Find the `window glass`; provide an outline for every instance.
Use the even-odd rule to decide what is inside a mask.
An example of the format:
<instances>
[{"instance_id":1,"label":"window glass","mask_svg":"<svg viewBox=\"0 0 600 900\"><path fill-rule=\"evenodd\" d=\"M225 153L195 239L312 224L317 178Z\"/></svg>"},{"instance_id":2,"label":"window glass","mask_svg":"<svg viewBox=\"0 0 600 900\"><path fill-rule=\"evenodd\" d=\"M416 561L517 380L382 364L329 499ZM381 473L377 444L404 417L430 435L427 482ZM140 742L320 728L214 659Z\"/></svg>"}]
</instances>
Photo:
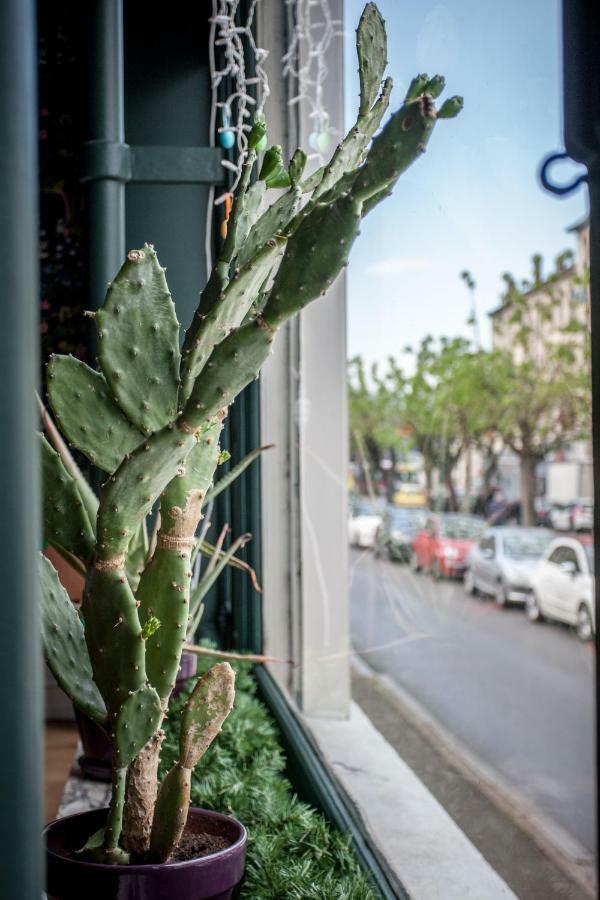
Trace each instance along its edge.
<instances>
[{"instance_id":1,"label":"window glass","mask_svg":"<svg viewBox=\"0 0 600 900\"><path fill-rule=\"evenodd\" d=\"M453 539L474 539L478 536L482 529L482 522L467 517L450 516L441 520L441 535L446 538ZM493 537L492 542L491 546L493 546Z\"/></svg>"},{"instance_id":2,"label":"window glass","mask_svg":"<svg viewBox=\"0 0 600 900\"><path fill-rule=\"evenodd\" d=\"M533 531L523 529L523 533L514 532L508 535L503 538L503 549L506 556L513 559L537 559L541 557L545 549L552 538L552 534L541 531L537 533Z\"/></svg>"},{"instance_id":3,"label":"window glass","mask_svg":"<svg viewBox=\"0 0 600 900\"><path fill-rule=\"evenodd\" d=\"M576 551L570 547L565 547L561 561L563 563L572 563L575 567L575 571L579 571L580 569L579 563Z\"/></svg>"},{"instance_id":4,"label":"window glass","mask_svg":"<svg viewBox=\"0 0 600 900\"><path fill-rule=\"evenodd\" d=\"M563 546L558 546L551 554L548 559L551 564L559 565L566 560L566 548Z\"/></svg>"},{"instance_id":5,"label":"window glass","mask_svg":"<svg viewBox=\"0 0 600 900\"><path fill-rule=\"evenodd\" d=\"M364 482L363 465L376 492L391 509L407 506L418 493L421 506L439 518L439 540L413 541L407 553L351 554L350 606L352 650L371 671L371 685L354 673L354 697L386 737L518 898L578 896L577 877L558 870L559 839L550 847L527 819L531 809L576 846L589 879L596 879L596 768L594 658L588 623L578 623L578 602L593 608L592 587L575 592L557 565L578 559L573 547L557 546L543 566L550 541L578 535L590 564L593 516L590 350L590 259L588 198L585 187L560 199L543 189L539 175L545 157L564 148L560 0L507 0L503 5L456 0L428 4L377 0L388 28L388 57L394 82L391 109L396 111L416 73L443 74L447 86L435 104L454 94L464 95L464 110L454 119L437 119L424 153L400 177L391 195L364 218L346 275L347 293L350 483ZM353 124L359 85L353 53L353 33L363 8L362 0L346 0L346 120ZM493 808L497 829L481 815L484 791L472 793L460 774L471 759L492 773L501 789ZM417 710L448 746L461 747L453 764L436 756L415 718ZM582 172L567 160L556 163L552 176L564 184ZM372 692L374 683L395 685L394 713ZM481 554L495 549L494 565L485 564Z\"/></svg>"}]
</instances>

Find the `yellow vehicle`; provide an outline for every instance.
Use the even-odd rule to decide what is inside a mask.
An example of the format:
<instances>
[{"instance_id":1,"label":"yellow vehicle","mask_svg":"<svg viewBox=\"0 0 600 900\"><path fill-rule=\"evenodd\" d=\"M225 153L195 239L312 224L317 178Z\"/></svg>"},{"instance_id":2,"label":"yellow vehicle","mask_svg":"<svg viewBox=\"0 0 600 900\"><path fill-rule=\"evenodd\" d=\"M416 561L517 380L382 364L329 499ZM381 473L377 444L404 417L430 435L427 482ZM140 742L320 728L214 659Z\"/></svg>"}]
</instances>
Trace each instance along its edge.
<instances>
[{"instance_id":1,"label":"yellow vehicle","mask_svg":"<svg viewBox=\"0 0 600 900\"><path fill-rule=\"evenodd\" d=\"M415 464L403 463L398 463L396 467L397 478L396 479L396 489L393 495L392 500L395 506L407 508L408 507L415 508L427 506L427 499L418 468Z\"/></svg>"}]
</instances>

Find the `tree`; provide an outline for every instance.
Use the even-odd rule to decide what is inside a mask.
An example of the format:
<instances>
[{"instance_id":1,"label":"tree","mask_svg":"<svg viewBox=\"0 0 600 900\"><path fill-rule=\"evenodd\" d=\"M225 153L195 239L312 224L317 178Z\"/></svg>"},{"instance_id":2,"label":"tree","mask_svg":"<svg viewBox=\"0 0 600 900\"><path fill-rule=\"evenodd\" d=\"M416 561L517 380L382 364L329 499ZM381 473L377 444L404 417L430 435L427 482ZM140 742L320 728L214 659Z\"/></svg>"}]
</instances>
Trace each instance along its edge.
<instances>
[{"instance_id":1,"label":"tree","mask_svg":"<svg viewBox=\"0 0 600 900\"><path fill-rule=\"evenodd\" d=\"M359 355L349 361L348 393L349 401L349 423L351 456L359 463L365 474L365 481L369 480L372 473L379 471L381 462L384 458L388 458L391 465L384 473L386 485L386 494L390 500L394 490L393 479L395 465L399 453L406 449L406 439L398 428L399 418L399 395L379 375L377 364L372 366L368 378L363 359Z\"/></svg>"},{"instance_id":2,"label":"tree","mask_svg":"<svg viewBox=\"0 0 600 900\"><path fill-rule=\"evenodd\" d=\"M433 470L437 469L445 486L450 509L456 509L458 505L454 481L454 472L461 455L466 455L466 478L465 503L469 502L472 486L471 448L494 430L497 403L495 381L495 373L498 366L497 354L472 349L470 342L462 338L443 338L437 343L428 335L415 353L415 371L407 378L394 360L389 361L388 382L395 385L402 400L399 413L404 424L410 427L414 445L423 456L428 494L431 494Z\"/></svg>"},{"instance_id":3,"label":"tree","mask_svg":"<svg viewBox=\"0 0 600 900\"><path fill-rule=\"evenodd\" d=\"M551 453L576 440L588 438L590 431L589 310L586 303L573 298L571 287L575 279L565 279L564 261L554 274L545 279L542 275L542 258L537 254L533 259L533 280L518 287L515 278L508 273L503 276L506 286L503 296L504 310L495 320L495 340L501 348L501 371L499 375L502 397L498 410L498 428L508 446L518 455L520 462L522 523L527 526L535 523L535 483L537 466Z\"/></svg>"}]
</instances>

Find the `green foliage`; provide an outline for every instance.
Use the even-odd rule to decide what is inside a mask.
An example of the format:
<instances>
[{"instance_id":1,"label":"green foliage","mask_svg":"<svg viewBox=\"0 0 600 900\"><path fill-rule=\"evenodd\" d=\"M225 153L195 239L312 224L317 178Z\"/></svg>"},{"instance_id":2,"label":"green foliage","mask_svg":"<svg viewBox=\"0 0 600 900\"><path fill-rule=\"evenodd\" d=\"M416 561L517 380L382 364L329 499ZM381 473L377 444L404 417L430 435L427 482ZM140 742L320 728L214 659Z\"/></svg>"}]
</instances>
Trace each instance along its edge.
<instances>
[{"instance_id":1,"label":"green foliage","mask_svg":"<svg viewBox=\"0 0 600 900\"><path fill-rule=\"evenodd\" d=\"M526 525L534 522L534 466L552 452L565 446L570 442L589 437L591 426L590 337L588 304L573 298L572 285L585 287L585 279L570 276L566 282L563 277L565 256L558 257L562 267L546 278L542 277L543 259L537 254L532 257L532 278L519 288L515 278L507 272L503 276L506 287L503 297L503 305L494 320L495 340L502 349L502 369L498 380L501 400L498 411L498 429L509 446L521 459L521 497Z\"/></svg>"},{"instance_id":2,"label":"green foliage","mask_svg":"<svg viewBox=\"0 0 600 900\"><path fill-rule=\"evenodd\" d=\"M569 256L560 254L557 271L544 279L542 259L538 254L532 258L532 278L519 283L511 273L504 273L503 304L494 317L495 351L475 349L463 338L442 338L436 342L429 335L412 354L415 366L409 375L392 358L382 376L374 366L368 378L361 359L350 360L349 387L351 437L355 459L360 459L359 443L366 448L375 467L385 453L402 453L407 444L421 452L428 481L435 468L446 484L451 503L454 499L452 473L461 455L475 445L484 455L484 469L490 476L501 449L507 445L522 459L524 520L534 522L532 473L537 462L572 441L590 437L589 308L580 298L588 280L565 269ZM470 291L476 287L472 275L466 270L459 275ZM467 493L470 486L467 466ZM573 287L581 289L574 296Z\"/></svg>"},{"instance_id":3,"label":"green foliage","mask_svg":"<svg viewBox=\"0 0 600 900\"><path fill-rule=\"evenodd\" d=\"M192 777L191 796L193 805L230 813L245 823L249 837L246 876L238 896L252 900L335 900L374 900L377 895L359 865L346 837L329 825L322 815L296 797L284 774L285 760L276 727L268 711L256 696L256 684L247 665L236 663L236 699L234 709L224 725L218 741L207 752ZM161 774L173 765L179 754L179 720L186 701L184 693L171 703L165 726L166 735L161 762ZM199 657L200 668L206 668L211 664Z\"/></svg>"},{"instance_id":4,"label":"green foliage","mask_svg":"<svg viewBox=\"0 0 600 900\"><path fill-rule=\"evenodd\" d=\"M500 355L472 349L470 343L462 338L434 340L427 336L413 354L414 370L408 375L394 359L389 359L387 368L381 376L375 366L368 380L361 359L350 361L349 398L351 427L361 436L364 447L376 447L372 457L382 458L385 449L389 449L393 456L414 447L422 454L429 490L432 471L437 468L446 485L451 503L455 503L453 473L462 451L472 443L481 445L489 431L496 428L501 397L504 364Z\"/></svg>"}]
</instances>

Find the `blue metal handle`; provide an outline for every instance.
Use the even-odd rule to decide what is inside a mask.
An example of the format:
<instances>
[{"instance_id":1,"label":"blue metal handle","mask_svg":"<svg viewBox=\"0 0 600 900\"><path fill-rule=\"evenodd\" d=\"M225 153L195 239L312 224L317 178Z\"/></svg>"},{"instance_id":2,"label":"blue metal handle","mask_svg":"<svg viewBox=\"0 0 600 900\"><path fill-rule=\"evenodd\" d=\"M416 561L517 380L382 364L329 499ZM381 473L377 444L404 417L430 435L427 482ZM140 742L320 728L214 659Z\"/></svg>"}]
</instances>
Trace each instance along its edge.
<instances>
[{"instance_id":1,"label":"blue metal handle","mask_svg":"<svg viewBox=\"0 0 600 900\"><path fill-rule=\"evenodd\" d=\"M569 194L576 190L582 183L587 182L588 177L587 173L582 174L568 184L562 185L557 184L552 181L549 176L549 168L557 161L571 158L567 152L556 152L547 156L542 163L539 175L542 186L547 190L552 193L559 196L564 196Z\"/></svg>"}]
</instances>

